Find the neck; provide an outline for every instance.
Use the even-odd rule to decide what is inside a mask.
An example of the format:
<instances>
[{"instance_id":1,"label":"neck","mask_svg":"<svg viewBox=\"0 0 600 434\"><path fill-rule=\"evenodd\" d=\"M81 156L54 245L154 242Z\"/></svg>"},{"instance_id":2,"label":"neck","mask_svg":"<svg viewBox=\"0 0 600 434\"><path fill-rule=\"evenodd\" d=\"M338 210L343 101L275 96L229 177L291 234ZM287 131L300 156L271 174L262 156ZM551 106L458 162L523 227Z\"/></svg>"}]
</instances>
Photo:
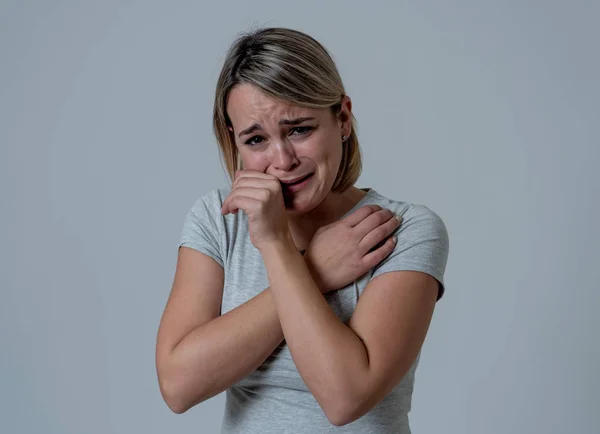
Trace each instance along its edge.
<instances>
[{"instance_id":1,"label":"neck","mask_svg":"<svg viewBox=\"0 0 600 434\"><path fill-rule=\"evenodd\" d=\"M321 227L337 221L368 193L355 187L352 187L342 193L338 193L330 192L326 197L319 205L309 212L298 215L288 215L289 228L295 243L299 249L305 249L317 230Z\"/></svg>"}]
</instances>

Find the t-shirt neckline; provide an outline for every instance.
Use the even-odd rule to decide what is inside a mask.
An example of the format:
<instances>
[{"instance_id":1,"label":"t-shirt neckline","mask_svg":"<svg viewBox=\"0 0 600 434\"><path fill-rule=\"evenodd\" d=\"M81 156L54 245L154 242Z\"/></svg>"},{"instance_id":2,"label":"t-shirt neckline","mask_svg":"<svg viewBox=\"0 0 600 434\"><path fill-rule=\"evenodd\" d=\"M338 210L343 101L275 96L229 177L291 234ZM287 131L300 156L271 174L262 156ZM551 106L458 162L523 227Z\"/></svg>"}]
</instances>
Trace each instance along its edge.
<instances>
[{"instance_id":1,"label":"t-shirt neckline","mask_svg":"<svg viewBox=\"0 0 600 434\"><path fill-rule=\"evenodd\" d=\"M340 216L340 220L345 218L346 217L351 214L359 208L363 206L365 201L369 198L376 194L376 191L372 188L361 188L361 190L366 192L366 194L347 212L341 217Z\"/></svg>"}]
</instances>

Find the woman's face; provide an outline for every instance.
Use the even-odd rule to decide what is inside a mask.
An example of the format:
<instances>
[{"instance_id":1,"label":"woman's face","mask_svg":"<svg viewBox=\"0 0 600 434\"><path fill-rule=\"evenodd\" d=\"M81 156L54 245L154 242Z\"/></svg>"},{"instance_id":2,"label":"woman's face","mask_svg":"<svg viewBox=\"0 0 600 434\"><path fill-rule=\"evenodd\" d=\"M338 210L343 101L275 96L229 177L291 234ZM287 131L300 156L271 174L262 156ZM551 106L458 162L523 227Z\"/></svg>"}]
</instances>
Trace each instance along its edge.
<instances>
[{"instance_id":1,"label":"woman's face","mask_svg":"<svg viewBox=\"0 0 600 434\"><path fill-rule=\"evenodd\" d=\"M331 190L340 166L342 154L342 135L349 136L351 129L351 100L347 97L343 98L341 115L337 119L329 109L318 109L302 107L269 97L256 87L248 84L236 85L231 91L227 104L227 112L232 123L234 139L246 170L254 170L273 175L280 180L288 212L294 214L307 212L319 205Z\"/></svg>"}]
</instances>

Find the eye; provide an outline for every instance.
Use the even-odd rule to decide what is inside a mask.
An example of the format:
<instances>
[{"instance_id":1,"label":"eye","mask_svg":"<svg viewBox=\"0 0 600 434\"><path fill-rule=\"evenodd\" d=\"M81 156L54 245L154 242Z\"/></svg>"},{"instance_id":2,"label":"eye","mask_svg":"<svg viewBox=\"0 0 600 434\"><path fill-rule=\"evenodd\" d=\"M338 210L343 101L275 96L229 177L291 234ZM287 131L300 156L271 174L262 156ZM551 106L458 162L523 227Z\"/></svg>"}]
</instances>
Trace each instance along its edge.
<instances>
[{"instance_id":1,"label":"eye","mask_svg":"<svg viewBox=\"0 0 600 434\"><path fill-rule=\"evenodd\" d=\"M306 134L312 130L313 130L313 127L309 126L302 126L298 127L294 127L289 131L293 134L291 135L302 135Z\"/></svg>"},{"instance_id":2,"label":"eye","mask_svg":"<svg viewBox=\"0 0 600 434\"><path fill-rule=\"evenodd\" d=\"M253 136L245 142L246 145L253 146L261 144L264 139L262 136Z\"/></svg>"}]
</instances>

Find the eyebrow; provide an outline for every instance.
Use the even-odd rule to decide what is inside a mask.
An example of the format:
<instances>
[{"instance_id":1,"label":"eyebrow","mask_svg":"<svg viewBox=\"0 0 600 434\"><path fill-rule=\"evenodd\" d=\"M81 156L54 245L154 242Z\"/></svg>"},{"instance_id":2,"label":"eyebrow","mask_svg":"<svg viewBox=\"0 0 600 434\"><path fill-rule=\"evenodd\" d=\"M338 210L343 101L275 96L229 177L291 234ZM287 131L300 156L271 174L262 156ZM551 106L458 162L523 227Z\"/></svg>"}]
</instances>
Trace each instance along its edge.
<instances>
[{"instance_id":1,"label":"eyebrow","mask_svg":"<svg viewBox=\"0 0 600 434\"><path fill-rule=\"evenodd\" d=\"M279 125L297 125L310 120L314 120L314 117L302 117L294 119L284 119L278 122ZM241 131L238 136L241 137L249 134L261 128L259 124L256 123Z\"/></svg>"}]
</instances>

